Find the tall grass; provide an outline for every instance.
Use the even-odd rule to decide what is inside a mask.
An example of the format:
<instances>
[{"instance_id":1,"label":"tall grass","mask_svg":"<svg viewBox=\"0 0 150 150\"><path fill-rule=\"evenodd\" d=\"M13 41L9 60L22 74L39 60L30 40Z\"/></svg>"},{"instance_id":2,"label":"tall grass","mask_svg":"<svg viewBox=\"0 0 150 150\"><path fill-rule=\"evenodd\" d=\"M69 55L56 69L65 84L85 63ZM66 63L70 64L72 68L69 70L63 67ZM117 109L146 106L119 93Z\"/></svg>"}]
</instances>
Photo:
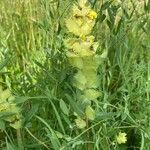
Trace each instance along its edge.
<instances>
[{"instance_id":1,"label":"tall grass","mask_svg":"<svg viewBox=\"0 0 150 150\"><path fill-rule=\"evenodd\" d=\"M103 60L98 70L99 78L99 90L102 96L93 104L96 111L96 119L85 129L78 129L74 122L75 117L74 112L81 112L80 104L76 102L76 94L74 89L71 85L71 79L75 71L69 65L65 53L66 49L64 45L64 40L69 36L65 24L65 19L69 17L70 9L75 1L64 0L51 1L53 0L0 0L0 83L4 88L9 88L16 97L15 101L22 110L23 122L19 135L16 135L16 131L6 123L5 129L0 118L0 149L15 150L36 150L48 149L61 150L86 150L84 149L93 150L150 150L150 100L149 96L150 88L150 19L149 11L150 5L150 0L122 0L118 1L96 0L90 0L91 5L98 14L98 16L93 33L100 45L98 51L99 54L104 50L108 50L108 55L107 59ZM116 137L120 131L127 133L127 142L124 144L117 144Z\"/></svg>"}]
</instances>

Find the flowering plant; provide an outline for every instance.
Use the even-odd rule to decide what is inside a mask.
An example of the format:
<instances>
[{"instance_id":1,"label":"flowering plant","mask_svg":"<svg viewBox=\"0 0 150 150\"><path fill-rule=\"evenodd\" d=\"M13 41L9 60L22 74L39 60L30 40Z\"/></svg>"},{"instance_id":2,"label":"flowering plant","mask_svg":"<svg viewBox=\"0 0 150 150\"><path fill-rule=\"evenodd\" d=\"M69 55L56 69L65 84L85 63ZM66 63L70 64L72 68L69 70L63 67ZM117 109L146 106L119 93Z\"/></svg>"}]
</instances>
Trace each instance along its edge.
<instances>
[{"instance_id":1,"label":"flowering plant","mask_svg":"<svg viewBox=\"0 0 150 150\"><path fill-rule=\"evenodd\" d=\"M95 23L97 17L97 13L93 10L91 9L90 5L87 4L87 0L79 0L78 3L73 5L71 14L70 18L66 19L66 26L69 32L73 34L76 37L66 39L64 43L68 49L66 53L68 58L70 62L70 65L76 68L77 68L77 72L74 76L73 80L73 85L79 92L77 100L83 100L86 104L84 108L85 116L86 118L90 120L94 120L95 118L95 112L91 105L91 101L95 100L100 96L100 92L97 89L99 84L98 81L97 69L100 64L100 55L97 55L96 53L98 46L98 42L95 42L95 38L91 33ZM86 126L84 120L81 119L78 115L75 121L79 128L79 121L82 122L81 128L85 127Z\"/></svg>"}]
</instances>

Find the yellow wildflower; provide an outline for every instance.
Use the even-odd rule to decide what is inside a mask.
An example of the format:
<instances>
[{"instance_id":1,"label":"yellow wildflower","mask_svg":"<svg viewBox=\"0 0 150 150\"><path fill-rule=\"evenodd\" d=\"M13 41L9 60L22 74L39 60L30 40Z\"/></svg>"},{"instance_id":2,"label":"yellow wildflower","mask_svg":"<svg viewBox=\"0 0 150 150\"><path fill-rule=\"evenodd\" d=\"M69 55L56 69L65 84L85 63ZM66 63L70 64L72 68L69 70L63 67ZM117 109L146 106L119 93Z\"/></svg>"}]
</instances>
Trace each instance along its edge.
<instances>
[{"instance_id":1,"label":"yellow wildflower","mask_svg":"<svg viewBox=\"0 0 150 150\"><path fill-rule=\"evenodd\" d=\"M125 133L124 133L119 132L118 137L117 135L116 139L119 145L120 144L128 142L127 141L127 136L126 138L127 134Z\"/></svg>"},{"instance_id":2,"label":"yellow wildflower","mask_svg":"<svg viewBox=\"0 0 150 150\"><path fill-rule=\"evenodd\" d=\"M68 28L69 32L75 34L76 36L80 36L87 35L91 33L92 29L94 26L95 22L93 21L88 20L80 18L71 17L71 18L66 20L66 27Z\"/></svg>"},{"instance_id":3,"label":"yellow wildflower","mask_svg":"<svg viewBox=\"0 0 150 150\"><path fill-rule=\"evenodd\" d=\"M97 13L95 11L91 10L87 15L88 18L92 20L93 20L97 18Z\"/></svg>"},{"instance_id":4,"label":"yellow wildflower","mask_svg":"<svg viewBox=\"0 0 150 150\"><path fill-rule=\"evenodd\" d=\"M96 50L98 46L98 43L96 42L94 42L94 37L92 36L87 36L86 39L83 40L78 38L72 38L65 40L65 44L68 49L69 47L69 51L67 53L68 56L71 57L79 57L90 56L94 55Z\"/></svg>"},{"instance_id":5,"label":"yellow wildflower","mask_svg":"<svg viewBox=\"0 0 150 150\"><path fill-rule=\"evenodd\" d=\"M77 36L82 37L80 36L85 36L90 34L94 26L96 17L97 17L97 13L91 9L89 5L86 5L87 1L88 0L79 0L78 4L74 4L72 8L72 12L69 19L66 20L66 27L68 28L69 32L70 32L76 35Z\"/></svg>"}]
</instances>

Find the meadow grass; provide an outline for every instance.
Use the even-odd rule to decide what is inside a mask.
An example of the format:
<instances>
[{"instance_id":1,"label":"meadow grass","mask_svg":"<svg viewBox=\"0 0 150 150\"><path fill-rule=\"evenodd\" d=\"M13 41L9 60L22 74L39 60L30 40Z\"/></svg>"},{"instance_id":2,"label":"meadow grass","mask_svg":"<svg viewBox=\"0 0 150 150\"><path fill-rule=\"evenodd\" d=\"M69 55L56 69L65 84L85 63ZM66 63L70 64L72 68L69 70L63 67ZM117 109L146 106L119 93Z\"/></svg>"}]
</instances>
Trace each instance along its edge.
<instances>
[{"instance_id":1,"label":"meadow grass","mask_svg":"<svg viewBox=\"0 0 150 150\"><path fill-rule=\"evenodd\" d=\"M74 112L80 113L80 103L77 103L76 90L72 87L71 80L74 74L74 70L69 64L65 53L66 49L63 41L70 36L65 25L65 21L69 16L70 10L75 0L25 0L0 0L0 83L4 90L8 88L12 94L16 96L15 101L21 110L22 118L22 128L17 131L3 121L3 114L0 114L0 149L5 150L43 150L47 149L62 150L134 150L150 150L150 99L149 95L150 89L150 0L122 0L118 1L96 0L90 0L91 6L98 14L93 33L100 45L98 49L99 55L104 50L108 51L108 57L102 61L98 69L99 81L99 91L101 95L93 104L96 112L96 116L95 120L90 122L88 126L84 129L78 129L74 121L75 117ZM124 144L117 144L116 137L120 132L127 133L127 142Z\"/></svg>"}]
</instances>

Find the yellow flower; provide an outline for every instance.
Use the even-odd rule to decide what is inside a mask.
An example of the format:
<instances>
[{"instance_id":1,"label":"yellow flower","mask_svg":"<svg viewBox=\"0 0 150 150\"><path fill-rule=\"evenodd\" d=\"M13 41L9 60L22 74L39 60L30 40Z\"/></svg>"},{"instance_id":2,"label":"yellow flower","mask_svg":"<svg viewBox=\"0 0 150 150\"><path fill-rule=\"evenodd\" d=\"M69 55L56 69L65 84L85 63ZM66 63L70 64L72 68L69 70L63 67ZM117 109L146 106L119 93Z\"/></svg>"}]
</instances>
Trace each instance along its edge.
<instances>
[{"instance_id":1,"label":"yellow flower","mask_svg":"<svg viewBox=\"0 0 150 150\"><path fill-rule=\"evenodd\" d=\"M78 18L72 17L66 20L66 27L68 28L69 32L75 34L77 36L81 36L85 35L83 36L90 34L94 26L95 22L95 21L92 20L92 21L88 19L83 19L80 17Z\"/></svg>"},{"instance_id":2,"label":"yellow flower","mask_svg":"<svg viewBox=\"0 0 150 150\"><path fill-rule=\"evenodd\" d=\"M78 3L79 4L74 4L72 8L72 14L71 12L70 18L69 18L65 21L66 23L66 27L68 28L69 32L70 32L76 35L77 36L82 37L80 36L85 36L90 34L95 24L95 20L97 16L97 13L91 9L92 8L88 5L86 5L87 1L88 0L79 0Z\"/></svg>"},{"instance_id":3,"label":"yellow flower","mask_svg":"<svg viewBox=\"0 0 150 150\"><path fill-rule=\"evenodd\" d=\"M93 20L97 18L97 13L95 11L91 10L87 15L88 18L92 20Z\"/></svg>"},{"instance_id":4,"label":"yellow flower","mask_svg":"<svg viewBox=\"0 0 150 150\"><path fill-rule=\"evenodd\" d=\"M98 45L98 43L96 42L94 42L94 36L86 36L88 37L83 36L81 37L85 37L84 39L76 38L71 38L64 41L64 42L66 46L69 50L67 53L67 56L70 57L81 57L90 56L94 55L97 49Z\"/></svg>"},{"instance_id":5,"label":"yellow flower","mask_svg":"<svg viewBox=\"0 0 150 150\"><path fill-rule=\"evenodd\" d=\"M127 141L127 136L126 138L127 134L125 133L124 133L119 132L118 137L117 135L116 139L119 145L120 144L128 142Z\"/></svg>"},{"instance_id":6,"label":"yellow flower","mask_svg":"<svg viewBox=\"0 0 150 150\"><path fill-rule=\"evenodd\" d=\"M85 112L86 116L89 120L94 120L95 118L95 111L93 109L89 104L86 108Z\"/></svg>"}]
</instances>

